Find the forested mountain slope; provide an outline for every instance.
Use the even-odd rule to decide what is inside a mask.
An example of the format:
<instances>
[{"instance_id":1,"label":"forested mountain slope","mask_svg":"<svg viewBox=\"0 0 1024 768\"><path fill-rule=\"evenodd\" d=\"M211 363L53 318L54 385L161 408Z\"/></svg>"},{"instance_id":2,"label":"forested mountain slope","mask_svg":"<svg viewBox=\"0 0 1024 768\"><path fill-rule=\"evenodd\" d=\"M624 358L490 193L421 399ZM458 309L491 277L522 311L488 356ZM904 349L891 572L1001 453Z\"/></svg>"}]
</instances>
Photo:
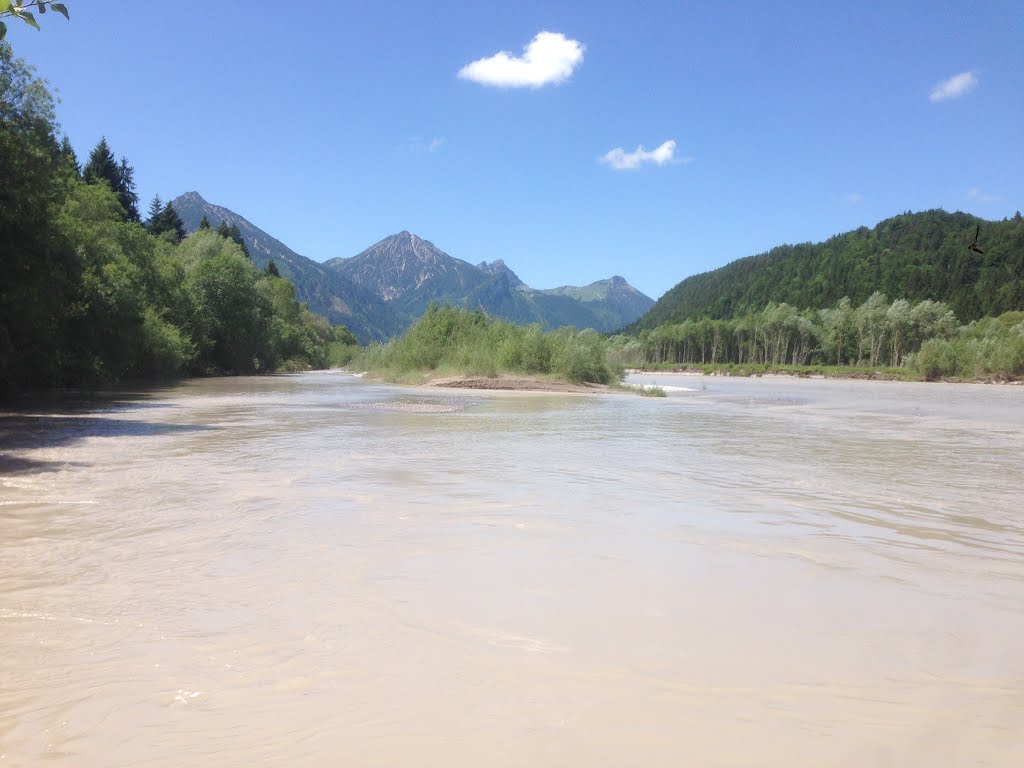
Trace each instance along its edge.
<instances>
[{"instance_id":1,"label":"forested mountain slope","mask_svg":"<svg viewBox=\"0 0 1024 768\"><path fill-rule=\"evenodd\" d=\"M399 332L405 325L379 297L343 276L310 259L300 255L250 222L242 216L222 206L209 203L197 192L192 191L178 196L171 202L188 232L196 232L204 215L215 230L223 222L237 227L245 241L255 265L262 269L273 259L281 275L295 283L297 299L307 303L311 311L326 316L331 323L347 326L363 343L382 340Z\"/></svg>"},{"instance_id":2,"label":"forested mountain slope","mask_svg":"<svg viewBox=\"0 0 1024 768\"><path fill-rule=\"evenodd\" d=\"M544 289L537 291L550 297L567 297L577 300L601 317L601 330L617 330L631 317L640 317L654 305L654 300L633 287L622 277L617 275L607 279L597 281L586 286L563 286L552 289Z\"/></svg>"},{"instance_id":3,"label":"forested mountain slope","mask_svg":"<svg viewBox=\"0 0 1024 768\"><path fill-rule=\"evenodd\" d=\"M906 213L883 221L873 228L862 227L817 244L782 245L766 253L734 261L717 270L689 277L667 292L648 313L626 329L631 332L700 317L722 319L762 310L769 302L786 303L802 309L830 307L846 295L857 305L877 291L897 299L944 301L962 322L1024 308L1024 220L1018 212L1011 220L988 221L963 213L932 210L918 213ZM968 249L978 227L981 254Z\"/></svg>"}]
</instances>

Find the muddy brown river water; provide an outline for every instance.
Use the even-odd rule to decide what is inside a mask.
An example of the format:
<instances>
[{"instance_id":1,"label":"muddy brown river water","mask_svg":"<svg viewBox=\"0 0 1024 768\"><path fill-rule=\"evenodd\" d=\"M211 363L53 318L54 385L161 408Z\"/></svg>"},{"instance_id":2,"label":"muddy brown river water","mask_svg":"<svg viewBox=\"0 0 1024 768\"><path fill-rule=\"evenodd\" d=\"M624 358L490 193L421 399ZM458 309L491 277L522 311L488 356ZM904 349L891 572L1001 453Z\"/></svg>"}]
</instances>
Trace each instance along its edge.
<instances>
[{"instance_id":1,"label":"muddy brown river water","mask_svg":"<svg viewBox=\"0 0 1024 768\"><path fill-rule=\"evenodd\" d=\"M1024 387L638 375L668 387L668 398L434 391L369 384L342 373L304 375L191 381L171 388L41 404L0 418L0 766L785 766L1023 766L1024 758Z\"/></svg>"}]
</instances>

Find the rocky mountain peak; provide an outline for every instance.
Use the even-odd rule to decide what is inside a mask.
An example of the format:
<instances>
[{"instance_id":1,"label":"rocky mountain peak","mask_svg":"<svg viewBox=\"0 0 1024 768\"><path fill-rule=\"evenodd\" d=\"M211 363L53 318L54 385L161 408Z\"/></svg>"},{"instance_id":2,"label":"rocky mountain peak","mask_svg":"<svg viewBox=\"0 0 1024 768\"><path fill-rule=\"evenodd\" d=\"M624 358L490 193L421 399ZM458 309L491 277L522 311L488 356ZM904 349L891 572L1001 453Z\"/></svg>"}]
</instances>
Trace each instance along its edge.
<instances>
[{"instance_id":1,"label":"rocky mountain peak","mask_svg":"<svg viewBox=\"0 0 1024 768\"><path fill-rule=\"evenodd\" d=\"M186 205L191 204L205 205L208 202L196 191L189 191L175 198L175 202L179 202Z\"/></svg>"},{"instance_id":2,"label":"rocky mountain peak","mask_svg":"<svg viewBox=\"0 0 1024 768\"><path fill-rule=\"evenodd\" d=\"M282 275L295 283L297 298L308 303L310 309L350 328L363 341L382 340L402 332L433 303L478 308L517 323L538 323L547 329L568 325L610 332L637 318L653 303L618 276L581 287L566 286L549 290L530 289L502 259L472 263L455 258L408 230L389 235L355 256L318 263L299 255L237 213L207 201L196 191L189 191L172 200L188 231L194 232L205 215L215 229L222 220L238 226L257 268L263 268L272 258Z\"/></svg>"},{"instance_id":3,"label":"rocky mountain peak","mask_svg":"<svg viewBox=\"0 0 1024 768\"><path fill-rule=\"evenodd\" d=\"M505 263L502 259L498 259L490 263L483 261L476 265L477 269L489 274L496 275L504 275L508 280L510 284L513 288L526 285Z\"/></svg>"}]
</instances>

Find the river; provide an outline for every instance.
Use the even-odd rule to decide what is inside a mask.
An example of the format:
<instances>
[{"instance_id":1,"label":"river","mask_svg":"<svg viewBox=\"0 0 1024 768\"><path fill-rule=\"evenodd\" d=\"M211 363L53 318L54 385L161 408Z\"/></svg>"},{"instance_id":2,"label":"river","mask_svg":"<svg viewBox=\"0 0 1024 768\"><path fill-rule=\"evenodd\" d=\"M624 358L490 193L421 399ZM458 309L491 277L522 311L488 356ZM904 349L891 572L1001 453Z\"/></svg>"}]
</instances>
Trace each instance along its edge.
<instances>
[{"instance_id":1,"label":"river","mask_svg":"<svg viewBox=\"0 0 1024 768\"><path fill-rule=\"evenodd\" d=\"M369 384L336 371L300 375L196 380L153 391L44 403L0 417L0 766L785 766L1022 766L1024 755L1024 387L641 375L633 381L666 385L668 397L457 392Z\"/></svg>"}]
</instances>

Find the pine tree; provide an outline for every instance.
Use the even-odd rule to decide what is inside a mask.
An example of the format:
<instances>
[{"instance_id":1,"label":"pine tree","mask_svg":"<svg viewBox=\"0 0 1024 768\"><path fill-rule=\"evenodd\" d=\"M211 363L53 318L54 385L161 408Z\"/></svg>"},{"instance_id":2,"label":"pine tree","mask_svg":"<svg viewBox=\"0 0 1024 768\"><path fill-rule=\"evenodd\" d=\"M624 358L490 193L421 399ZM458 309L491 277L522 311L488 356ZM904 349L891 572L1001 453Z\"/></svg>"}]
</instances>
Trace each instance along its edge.
<instances>
[{"instance_id":1,"label":"pine tree","mask_svg":"<svg viewBox=\"0 0 1024 768\"><path fill-rule=\"evenodd\" d=\"M221 236L232 240L239 245L244 255L251 260L251 256L238 227L233 224L229 225L226 221L222 220L217 232Z\"/></svg>"},{"instance_id":2,"label":"pine tree","mask_svg":"<svg viewBox=\"0 0 1024 768\"><path fill-rule=\"evenodd\" d=\"M251 256L246 245L243 237L236 224L232 224L229 229L228 236L239 245L244 255L251 260Z\"/></svg>"},{"instance_id":3,"label":"pine tree","mask_svg":"<svg viewBox=\"0 0 1024 768\"><path fill-rule=\"evenodd\" d=\"M184 239L186 232L182 220L170 202L164 204L157 194L150 205L149 218L146 224L147 229L155 236L167 236L173 243L179 243Z\"/></svg>"},{"instance_id":4,"label":"pine tree","mask_svg":"<svg viewBox=\"0 0 1024 768\"><path fill-rule=\"evenodd\" d=\"M87 184L96 184L102 182L106 182L112 190L116 191L116 186L120 180L117 164L104 136L91 152L88 161L83 170L83 177Z\"/></svg>"},{"instance_id":5,"label":"pine tree","mask_svg":"<svg viewBox=\"0 0 1024 768\"><path fill-rule=\"evenodd\" d=\"M159 234L155 231L159 223L159 218L164 208L163 202L158 194L156 194L150 204L148 212L147 228L155 234Z\"/></svg>"},{"instance_id":6,"label":"pine tree","mask_svg":"<svg viewBox=\"0 0 1024 768\"><path fill-rule=\"evenodd\" d=\"M90 154L89 161L83 171L83 177L88 184L106 183L117 196L118 200L125 212L125 216L128 221L138 222L140 218L137 207L138 197L135 191L133 177L134 171L123 156L119 165L116 161L104 136Z\"/></svg>"},{"instance_id":7,"label":"pine tree","mask_svg":"<svg viewBox=\"0 0 1024 768\"><path fill-rule=\"evenodd\" d=\"M198 230L209 230L212 228L209 220L205 212L198 226Z\"/></svg>"},{"instance_id":8,"label":"pine tree","mask_svg":"<svg viewBox=\"0 0 1024 768\"><path fill-rule=\"evenodd\" d=\"M161 214L161 220L164 231L172 233L172 238L175 243L180 243L186 235L186 231L182 220L170 201L165 206Z\"/></svg>"},{"instance_id":9,"label":"pine tree","mask_svg":"<svg viewBox=\"0 0 1024 768\"><path fill-rule=\"evenodd\" d=\"M133 181L134 170L128 163L126 158L122 156L118 169L118 184L115 190L118 196L119 201L127 213L128 220L134 222L141 221L137 206L138 198Z\"/></svg>"},{"instance_id":10,"label":"pine tree","mask_svg":"<svg viewBox=\"0 0 1024 768\"><path fill-rule=\"evenodd\" d=\"M268 263L264 271L266 275L273 277L279 277L281 276L278 268L272 258Z\"/></svg>"},{"instance_id":11,"label":"pine tree","mask_svg":"<svg viewBox=\"0 0 1024 768\"><path fill-rule=\"evenodd\" d=\"M75 152L67 135L65 134L62 139L59 152L62 160L66 165L69 171L76 177L81 177L81 170Z\"/></svg>"}]
</instances>

